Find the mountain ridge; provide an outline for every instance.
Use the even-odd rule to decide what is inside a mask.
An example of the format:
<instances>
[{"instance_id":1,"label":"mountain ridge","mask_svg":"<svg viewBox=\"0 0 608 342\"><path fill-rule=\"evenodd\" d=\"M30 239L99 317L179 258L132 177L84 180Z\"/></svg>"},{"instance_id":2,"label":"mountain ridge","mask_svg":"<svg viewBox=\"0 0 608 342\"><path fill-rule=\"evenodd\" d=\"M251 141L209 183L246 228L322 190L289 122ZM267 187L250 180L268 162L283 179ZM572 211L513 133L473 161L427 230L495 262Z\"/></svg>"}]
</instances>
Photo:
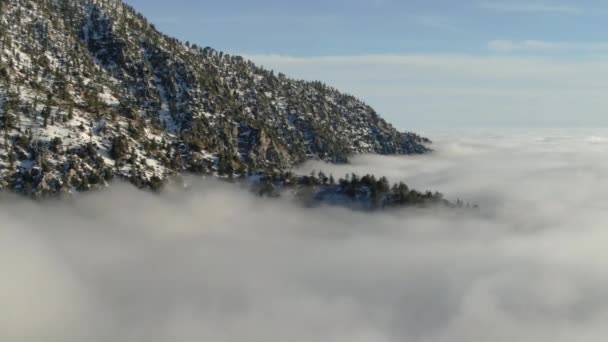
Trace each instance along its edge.
<instances>
[{"instance_id":1,"label":"mountain ridge","mask_svg":"<svg viewBox=\"0 0 608 342\"><path fill-rule=\"evenodd\" d=\"M297 80L261 68L239 56L232 56L208 47L204 48L164 35L129 5L117 0L0 0L0 187L17 192L39 194L91 189L116 177L126 178L140 187L155 187L169 177L185 172L224 175L241 175L253 172L276 172L288 169L310 158L343 163L349 155L363 153L398 154L416 154L428 152L429 140L412 133L400 133L365 103L322 83Z\"/></svg>"}]
</instances>

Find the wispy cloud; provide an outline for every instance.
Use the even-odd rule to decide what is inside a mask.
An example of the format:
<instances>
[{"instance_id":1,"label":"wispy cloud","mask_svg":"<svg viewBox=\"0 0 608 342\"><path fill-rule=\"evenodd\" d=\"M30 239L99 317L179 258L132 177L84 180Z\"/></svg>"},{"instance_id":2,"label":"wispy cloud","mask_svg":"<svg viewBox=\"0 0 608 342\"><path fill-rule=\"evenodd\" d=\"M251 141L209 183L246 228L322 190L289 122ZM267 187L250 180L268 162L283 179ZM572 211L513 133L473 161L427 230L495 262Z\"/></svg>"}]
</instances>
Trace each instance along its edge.
<instances>
[{"instance_id":1,"label":"wispy cloud","mask_svg":"<svg viewBox=\"0 0 608 342\"><path fill-rule=\"evenodd\" d=\"M568 51L591 52L608 52L608 42L589 42L585 43L577 42L560 42L536 40L525 40L521 41L503 40L492 40L487 45L488 49L497 52L564 52Z\"/></svg>"},{"instance_id":2,"label":"wispy cloud","mask_svg":"<svg viewBox=\"0 0 608 342\"><path fill-rule=\"evenodd\" d=\"M468 124L475 125L514 124L529 124L531 120L529 113L551 113L551 117L539 118L535 124L557 125L562 123L575 121L581 124L608 124L604 111L608 104L605 94L608 87L608 60L597 57L584 60L563 60L539 56L521 56L506 53L493 56L457 55L392 55L297 57L262 55L247 57L260 64L294 77L312 80L321 80L364 99L399 127L406 129L415 125L440 125L447 126ZM527 43L540 49L543 43Z\"/></svg>"},{"instance_id":3,"label":"wispy cloud","mask_svg":"<svg viewBox=\"0 0 608 342\"><path fill-rule=\"evenodd\" d=\"M172 25L177 24L183 21L184 20L183 18L175 17L153 17L150 19L153 23L162 24L167 24Z\"/></svg>"},{"instance_id":4,"label":"wispy cloud","mask_svg":"<svg viewBox=\"0 0 608 342\"><path fill-rule=\"evenodd\" d=\"M462 29L452 24L448 18L444 16L436 15L416 15L409 17L417 24L432 29L453 32L461 32Z\"/></svg>"},{"instance_id":5,"label":"wispy cloud","mask_svg":"<svg viewBox=\"0 0 608 342\"><path fill-rule=\"evenodd\" d=\"M575 6L576 5L536 3L531 3L521 2L517 3L509 2L483 2L478 5L484 9L502 12L544 13L567 14L582 14L584 11L583 7Z\"/></svg>"}]
</instances>

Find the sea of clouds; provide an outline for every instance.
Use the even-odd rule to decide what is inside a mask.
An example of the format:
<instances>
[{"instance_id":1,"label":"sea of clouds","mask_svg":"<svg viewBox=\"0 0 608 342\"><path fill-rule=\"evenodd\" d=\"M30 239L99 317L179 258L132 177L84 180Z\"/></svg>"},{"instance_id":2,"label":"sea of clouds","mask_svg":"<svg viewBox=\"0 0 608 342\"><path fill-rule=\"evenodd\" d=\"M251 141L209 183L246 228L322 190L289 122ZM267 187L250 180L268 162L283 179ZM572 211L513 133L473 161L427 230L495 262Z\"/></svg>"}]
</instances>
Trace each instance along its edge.
<instances>
[{"instance_id":1,"label":"sea of clouds","mask_svg":"<svg viewBox=\"0 0 608 342\"><path fill-rule=\"evenodd\" d=\"M384 174L392 181L403 181L420 190L439 190L452 200L459 198L480 205L480 210L406 210L375 214L355 212L341 208L302 208L288 200L260 200L235 186L209 181L193 180L189 190L171 190L157 196L118 184L105 191L83 195L64 201L34 203L6 195L0 198L0 341L21 342L143 341L148 342L214 341L369 342L604 341L608 328L608 131L575 129L528 132L479 130L427 133L436 140L434 154L415 157L359 156L348 165L339 166L310 162L297 171L304 173L322 169L339 177L348 172Z\"/></svg>"}]
</instances>

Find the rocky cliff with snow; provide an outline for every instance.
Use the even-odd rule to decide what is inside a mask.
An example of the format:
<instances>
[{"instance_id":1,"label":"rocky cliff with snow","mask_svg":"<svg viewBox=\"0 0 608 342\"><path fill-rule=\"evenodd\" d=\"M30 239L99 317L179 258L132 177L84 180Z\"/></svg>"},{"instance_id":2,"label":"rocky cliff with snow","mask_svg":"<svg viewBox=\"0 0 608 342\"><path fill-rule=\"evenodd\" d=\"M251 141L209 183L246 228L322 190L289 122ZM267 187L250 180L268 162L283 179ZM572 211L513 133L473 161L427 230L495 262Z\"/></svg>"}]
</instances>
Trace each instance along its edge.
<instances>
[{"instance_id":1,"label":"rocky cliff with snow","mask_svg":"<svg viewBox=\"0 0 608 342\"><path fill-rule=\"evenodd\" d=\"M311 157L341 163L350 155L359 153L414 154L427 152L427 140L412 133L399 132L362 101L319 82L300 81L263 69L240 57L182 42L161 33L134 9L118 0L0 0L0 188L31 194L55 193L89 189L100 185L115 177L126 178L138 186L158 187L166 178L184 172L229 175L285 170Z\"/></svg>"}]
</instances>

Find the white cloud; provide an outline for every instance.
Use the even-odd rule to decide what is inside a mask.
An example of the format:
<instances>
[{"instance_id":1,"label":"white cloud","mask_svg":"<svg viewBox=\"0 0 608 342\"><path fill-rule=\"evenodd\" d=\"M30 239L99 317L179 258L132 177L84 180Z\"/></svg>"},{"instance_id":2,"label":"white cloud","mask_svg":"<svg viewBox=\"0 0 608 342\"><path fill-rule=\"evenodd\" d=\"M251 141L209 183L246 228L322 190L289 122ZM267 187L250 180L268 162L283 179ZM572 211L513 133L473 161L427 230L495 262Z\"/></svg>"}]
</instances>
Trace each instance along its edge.
<instances>
[{"instance_id":1,"label":"white cloud","mask_svg":"<svg viewBox=\"0 0 608 342\"><path fill-rule=\"evenodd\" d=\"M564 43L558 43L541 41L533 40L529 40L518 42L513 41L509 40L493 40L488 43L488 48L491 50L501 52L528 51L545 51L549 50L562 49L567 47L569 45L564 45Z\"/></svg>"},{"instance_id":2,"label":"white cloud","mask_svg":"<svg viewBox=\"0 0 608 342\"><path fill-rule=\"evenodd\" d=\"M573 5L560 5L544 3L522 2L519 3L515 2L483 2L478 4L480 8L501 12L542 13L571 14L581 14L584 12L583 8Z\"/></svg>"},{"instance_id":3,"label":"white cloud","mask_svg":"<svg viewBox=\"0 0 608 342\"><path fill-rule=\"evenodd\" d=\"M429 28L434 29L452 32L462 32L462 29L452 24L448 18L444 16L436 15L416 15L409 17L417 24Z\"/></svg>"},{"instance_id":4,"label":"white cloud","mask_svg":"<svg viewBox=\"0 0 608 342\"><path fill-rule=\"evenodd\" d=\"M509 40L493 40L488 43L488 49L499 52L569 52L594 52L596 53L608 51L608 43L600 42L585 43L583 42L558 42L534 40L515 41Z\"/></svg>"},{"instance_id":5,"label":"white cloud","mask_svg":"<svg viewBox=\"0 0 608 342\"><path fill-rule=\"evenodd\" d=\"M602 58L573 61L537 57L450 55L378 55L356 56L300 57L271 55L247 56L260 64L294 77L312 80L321 80L364 99L399 127L405 129L415 126L458 126L543 125L547 126L608 124L605 110L608 106L605 90L608 86L608 60Z\"/></svg>"},{"instance_id":6,"label":"white cloud","mask_svg":"<svg viewBox=\"0 0 608 342\"><path fill-rule=\"evenodd\" d=\"M164 24L173 25L178 24L184 21L182 18L176 17L169 17L171 16L161 17L157 17L151 18L151 21L157 24Z\"/></svg>"},{"instance_id":7,"label":"white cloud","mask_svg":"<svg viewBox=\"0 0 608 342\"><path fill-rule=\"evenodd\" d=\"M104 341L181 342L190 341L457 342L516 341L597 342L606 340L608 311L608 270L605 196L608 191L608 130L570 130L531 132L503 131L453 131L446 134L426 132L437 141L435 154L416 157L359 156L351 165L331 166L313 163L301 170L331 168L335 174L373 171L421 188L440 189L451 198L459 197L481 204L480 211L416 210L369 214L329 208L305 209L289 203L255 198L230 185L194 181L191 190L154 195L117 184L107 191L61 201L36 203L0 196L0 267L3 276L0 285L0 340L4 342L99 342Z\"/></svg>"}]
</instances>

